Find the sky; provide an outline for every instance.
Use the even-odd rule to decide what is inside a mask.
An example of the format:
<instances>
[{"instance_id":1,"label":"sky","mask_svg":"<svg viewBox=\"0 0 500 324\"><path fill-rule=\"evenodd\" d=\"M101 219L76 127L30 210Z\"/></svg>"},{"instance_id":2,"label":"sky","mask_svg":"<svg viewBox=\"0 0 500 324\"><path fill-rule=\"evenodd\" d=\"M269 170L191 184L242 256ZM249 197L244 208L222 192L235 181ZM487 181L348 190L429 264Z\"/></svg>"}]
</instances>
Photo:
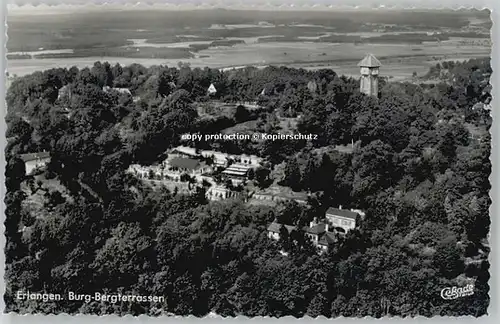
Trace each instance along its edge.
<instances>
[{"instance_id":1,"label":"sky","mask_svg":"<svg viewBox=\"0 0 500 324\"><path fill-rule=\"evenodd\" d=\"M171 10L207 9L214 8L275 10L344 10L377 8L381 9L398 7L396 8L444 8L448 2L454 8L466 7L470 8L472 2L477 9L486 8L488 3L492 4L494 0L443 0L439 1L433 0L329 0L205 0L147 0L143 1L133 0L7 0L8 15L37 15L102 10L131 10L138 9ZM385 6L379 4L384 2Z\"/></svg>"}]
</instances>

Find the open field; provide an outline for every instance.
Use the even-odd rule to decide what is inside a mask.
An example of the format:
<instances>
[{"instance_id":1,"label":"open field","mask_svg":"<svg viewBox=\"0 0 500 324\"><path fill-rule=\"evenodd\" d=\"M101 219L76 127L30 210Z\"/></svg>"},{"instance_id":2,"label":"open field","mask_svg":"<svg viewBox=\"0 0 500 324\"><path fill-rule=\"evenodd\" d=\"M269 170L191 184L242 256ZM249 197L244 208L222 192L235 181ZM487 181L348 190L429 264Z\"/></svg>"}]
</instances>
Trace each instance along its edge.
<instances>
[{"instance_id":1,"label":"open field","mask_svg":"<svg viewBox=\"0 0 500 324\"><path fill-rule=\"evenodd\" d=\"M67 67L76 66L80 68L91 66L97 61L107 61L112 64L119 63L123 65L138 63L146 66L159 65L177 66L179 61L186 62L193 67L229 68L250 65L262 66L273 65L286 65L308 69L331 68L340 74L351 75L358 75L357 62L367 53L372 53L380 59L383 65L381 69L382 74L397 79L410 78L414 70L420 75L427 72L429 67L437 61L446 60L458 60L477 57L490 56L490 48L486 46L460 46L448 44L400 45L362 44L363 45L315 43L313 47L307 42L299 43L275 42L256 44L239 44L232 47L219 47L202 50L190 58L183 58L180 48L170 49L166 48L162 50L175 51L175 56L171 58L139 57L123 57L97 56L85 57L8 60L7 69L10 74L20 76L32 73L38 70L43 70L58 67ZM142 52L148 48L141 48Z\"/></svg>"},{"instance_id":2,"label":"open field","mask_svg":"<svg viewBox=\"0 0 500 324\"><path fill-rule=\"evenodd\" d=\"M104 46L122 46L128 43L127 39L154 39L158 42L164 39L170 41L177 35L185 34L208 37L251 37L271 35L298 36L318 36L327 32L345 33L390 32L410 32L431 30L458 31L471 26L482 33L492 27L488 11L478 11L460 12L451 10L431 11L399 11L393 12L361 11L328 11L320 12L290 11L286 12L272 11L246 11L213 9L215 10L169 11L164 10L150 11L146 10L105 12L83 12L78 15L66 14L33 16L9 15L8 19L9 29L9 37L7 47L10 51L26 51L37 50L41 47L48 49L73 48L86 48Z\"/></svg>"},{"instance_id":3,"label":"open field","mask_svg":"<svg viewBox=\"0 0 500 324\"><path fill-rule=\"evenodd\" d=\"M368 53L373 53L383 63L382 74L396 80L408 79L415 72L422 75L436 61L490 56L491 48L489 37L490 20L487 12L478 11L465 13L445 10L438 12L405 12L396 14L371 12L281 12L214 10L185 11L187 12L153 11L84 13L75 18L66 14L51 16L9 16L8 42L7 47L9 51L7 69L10 74L20 76L44 69L76 66L80 68L93 65L97 60L126 65L137 63L147 66L156 65L176 66L181 61L194 67L231 68L252 65L256 66L285 65L308 69L331 68L340 74L357 76L359 72L356 63Z\"/></svg>"}]
</instances>

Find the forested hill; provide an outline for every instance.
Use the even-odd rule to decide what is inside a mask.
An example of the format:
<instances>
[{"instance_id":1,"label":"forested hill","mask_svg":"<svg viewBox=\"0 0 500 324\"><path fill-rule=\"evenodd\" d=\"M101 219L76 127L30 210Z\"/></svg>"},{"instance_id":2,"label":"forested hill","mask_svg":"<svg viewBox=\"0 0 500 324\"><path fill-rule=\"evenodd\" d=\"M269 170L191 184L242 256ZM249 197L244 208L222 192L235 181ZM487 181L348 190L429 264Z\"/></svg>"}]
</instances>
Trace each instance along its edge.
<instances>
[{"instance_id":1,"label":"forested hill","mask_svg":"<svg viewBox=\"0 0 500 324\"><path fill-rule=\"evenodd\" d=\"M489 300L488 248L486 237L489 230L490 112L482 107L491 100L488 83L491 72L490 60L475 60L454 64L445 78L430 84L381 82L379 100L360 94L358 81L337 75L331 70L308 71L281 67L254 68L226 71L202 69L110 65L98 62L91 68L54 69L14 79L8 91L6 193L6 311L37 312L79 312L159 315L165 313L204 315L211 311L225 316L246 315L296 316L471 315L485 315ZM266 108L256 113L255 131L280 132L280 119L296 119L299 132L320 134L317 141L240 142L229 146L214 142L218 149L257 154L266 159L268 168L285 163L284 183L296 190L307 190L314 196L309 207L298 210L294 204L284 204L278 209L245 205L242 201L207 202L203 190L188 197L163 190L153 191L124 171L132 163L153 163L186 132L218 132L239 122L228 117L200 118L196 106L215 100L232 102L253 101ZM365 209L366 217L360 228L352 231L325 254L319 255L300 232L288 242L275 242L267 238L266 227L274 218L288 218L290 222L310 221L332 203ZM104 291L167 296L165 305L40 302L16 300L17 290L89 293ZM51 153L51 163L38 179L26 175L20 154L44 150ZM474 295L451 301L440 299L441 289L472 281L475 285ZM355 141L353 154L336 152L330 148ZM206 94L211 83L218 91L212 98ZM106 90L107 86L131 91ZM285 245L289 256L279 253Z\"/></svg>"}]
</instances>

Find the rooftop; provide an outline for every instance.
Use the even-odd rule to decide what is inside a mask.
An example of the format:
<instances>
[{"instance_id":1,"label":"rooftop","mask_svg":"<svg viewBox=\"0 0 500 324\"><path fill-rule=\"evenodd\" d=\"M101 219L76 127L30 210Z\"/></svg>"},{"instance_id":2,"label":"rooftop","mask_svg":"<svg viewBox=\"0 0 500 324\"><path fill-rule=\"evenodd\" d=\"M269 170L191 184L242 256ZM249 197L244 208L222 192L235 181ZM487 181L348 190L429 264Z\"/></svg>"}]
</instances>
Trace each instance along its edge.
<instances>
[{"instance_id":1,"label":"rooftop","mask_svg":"<svg viewBox=\"0 0 500 324\"><path fill-rule=\"evenodd\" d=\"M310 227L308 226L304 226L303 229L306 233L314 234L318 235L325 232L326 230L326 224L322 223Z\"/></svg>"},{"instance_id":2,"label":"rooftop","mask_svg":"<svg viewBox=\"0 0 500 324\"><path fill-rule=\"evenodd\" d=\"M326 212L327 215L332 215L339 216L356 220L358 214L359 213L348 210L335 208L330 207Z\"/></svg>"},{"instance_id":3,"label":"rooftop","mask_svg":"<svg viewBox=\"0 0 500 324\"><path fill-rule=\"evenodd\" d=\"M198 168L200 166L200 162L197 160L189 158L176 157L169 161L169 165L172 167L181 168L190 170L194 170Z\"/></svg>"},{"instance_id":4,"label":"rooftop","mask_svg":"<svg viewBox=\"0 0 500 324\"><path fill-rule=\"evenodd\" d=\"M190 147L184 146L177 146L173 151L174 153L178 153L193 156L197 156L196 149Z\"/></svg>"},{"instance_id":5,"label":"rooftop","mask_svg":"<svg viewBox=\"0 0 500 324\"><path fill-rule=\"evenodd\" d=\"M233 164L226 169L221 173L229 175L246 176L248 172L251 167L246 165L240 164Z\"/></svg>"},{"instance_id":6,"label":"rooftop","mask_svg":"<svg viewBox=\"0 0 500 324\"><path fill-rule=\"evenodd\" d=\"M296 229L296 227L294 226L284 224L276 223L278 222L273 222L269 225L267 230L271 232L279 233L280 231L281 226L283 226L290 232Z\"/></svg>"},{"instance_id":7,"label":"rooftop","mask_svg":"<svg viewBox=\"0 0 500 324\"><path fill-rule=\"evenodd\" d=\"M319 245L321 245L328 246L328 245L336 242L336 238L334 233L332 232L327 232L319 239L318 244Z\"/></svg>"},{"instance_id":8,"label":"rooftop","mask_svg":"<svg viewBox=\"0 0 500 324\"><path fill-rule=\"evenodd\" d=\"M208 92L213 93L215 93L217 91L214 85L212 84L211 83L208 89Z\"/></svg>"},{"instance_id":9,"label":"rooftop","mask_svg":"<svg viewBox=\"0 0 500 324\"><path fill-rule=\"evenodd\" d=\"M233 163L235 164L231 164L226 170L244 171L248 171L251 168L253 168L249 165L248 165L237 163Z\"/></svg>"},{"instance_id":10,"label":"rooftop","mask_svg":"<svg viewBox=\"0 0 500 324\"><path fill-rule=\"evenodd\" d=\"M372 54L369 54L365 56L365 58L361 60L358 64L358 66L363 67L380 67L381 65L380 61Z\"/></svg>"},{"instance_id":11,"label":"rooftop","mask_svg":"<svg viewBox=\"0 0 500 324\"><path fill-rule=\"evenodd\" d=\"M36 153L31 153L21 154L20 157L24 162L33 161L39 159L50 158L50 153L48 152L34 152Z\"/></svg>"},{"instance_id":12,"label":"rooftop","mask_svg":"<svg viewBox=\"0 0 500 324\"><path fill-rule=\"evenodd\" d=\"M247 175L247 171L235 170L231 170L227 169L222 172L222 173L228 175L242 176L246 176Z\"/></svg>"}]
</instances>

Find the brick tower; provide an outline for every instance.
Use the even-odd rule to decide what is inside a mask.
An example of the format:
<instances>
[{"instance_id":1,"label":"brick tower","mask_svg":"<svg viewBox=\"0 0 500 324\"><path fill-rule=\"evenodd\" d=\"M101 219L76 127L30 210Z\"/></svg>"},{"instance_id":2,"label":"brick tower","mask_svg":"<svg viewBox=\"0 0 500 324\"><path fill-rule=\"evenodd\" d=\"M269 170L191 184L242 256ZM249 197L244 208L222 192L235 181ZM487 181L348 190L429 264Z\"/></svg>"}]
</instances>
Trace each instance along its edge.
<instances>
[{"instance_id":1,"label":"brick tower","mask_svg":"<svg viewBox=\"0 0 500 324\"><path fill-rule=\"evenodd\" d=\"M380 61L372 54L368 54L365 58L358 63L358 65L360 68L361 75L360 84L360 92L365 93L366 95L378 97L378 80L379 68L381 65Z\"/></svg>"}]
</instances>

